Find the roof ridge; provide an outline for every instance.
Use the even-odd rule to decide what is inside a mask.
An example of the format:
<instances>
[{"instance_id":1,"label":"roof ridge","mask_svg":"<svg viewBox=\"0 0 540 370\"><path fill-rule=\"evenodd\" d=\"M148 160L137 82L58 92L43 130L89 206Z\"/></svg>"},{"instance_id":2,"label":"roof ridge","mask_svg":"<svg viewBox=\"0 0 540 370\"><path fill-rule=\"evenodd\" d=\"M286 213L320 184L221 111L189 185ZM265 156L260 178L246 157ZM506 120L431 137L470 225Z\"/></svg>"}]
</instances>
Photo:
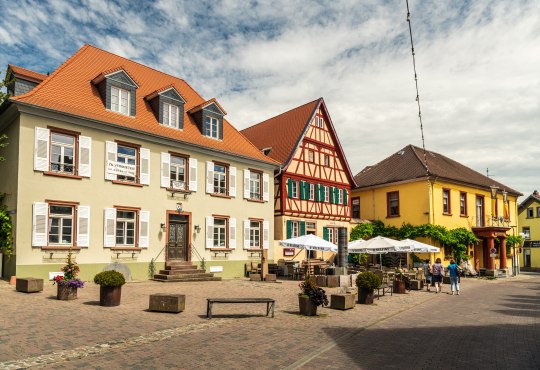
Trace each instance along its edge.
<instances>
[{"instance_id":1,"label":"roof ridge","mask_svg":"<svg viewBox=\"0 0 540 370\"><path fill-rule=\"evenodd\" d=\"M239 131L244 131L255 127L260 125L268 121L276 118L290 112L303 107L309 104L315 103L314 102L322 99L322 97L320 97L309 102L301 105L294 108L289 109L289 110L276 115L265 120L248 127L241 130Z\"/></svg>"},{"instance_id":2,"label":"roof ridge","mask_svg":"<svg viewBox=\"0 0 540 370\"><path fill-rule=\"evenodd\" d=\"M13 67L20 69L22 69L26 71L41 75L45 77L46 79L48 76L48 75L44 73L34 71L30 69L13 64L9 63L8 64L8 68L12 68L13 70Z\"/></svg>"},{"instance_id":3,"label":"roof ridge","mask_svg":"<svg viewBox=\"0 0 540 370\"><path fill-rule=\"evenodd\" d=\"M431 173L427 164L427 153L430 152L426 149L418 147L412 144L408 144L408 145L412 150L415 156L418 160L422 166L426 171L427 175L429 176ZM416 149L422 150L423 153L425 150L425 161L420 158L420 157L416 151ZM440 155L437 153L432 152L432 153L436 154ZM405 149L407 147L406 145Z\"/></svg>"},{"instance_id":4,"label":"roof ridge","mask_svg":"<svg viewBox=\"0 0 540 370\"><path fill-rule=\"evenodd\" d=\"M55 76L78 56L91 45L89 44L85 44L76 52L71 56L55 70L44 80L33 89L26 93L12 98L11 99L15 100L19 100L23 98L29 97L33 95L40 90Z\"/></svg>"}]
</instances>

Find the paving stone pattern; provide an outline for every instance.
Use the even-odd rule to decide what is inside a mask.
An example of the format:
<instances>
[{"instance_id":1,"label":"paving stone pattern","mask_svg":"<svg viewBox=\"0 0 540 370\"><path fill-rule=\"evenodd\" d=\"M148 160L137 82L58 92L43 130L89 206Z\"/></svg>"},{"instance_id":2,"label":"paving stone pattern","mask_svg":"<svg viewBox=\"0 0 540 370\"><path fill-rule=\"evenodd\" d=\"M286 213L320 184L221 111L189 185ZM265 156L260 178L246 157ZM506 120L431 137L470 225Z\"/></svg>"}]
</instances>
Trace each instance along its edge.
<instances>
[{"instance_id":1,"label":"paving stone pattern","mask_svg":"<svg viewBox=\"0 0 540 370\"><path fill-rule=\"evenodd\" d=\"M123 288L121 305L117 307L99 307L99 287L89 283L78 291L78 300L68 302L56 300L56 287L46 283L43 292L30 295L16 292L13 286L0 281L0 299L2 306L0 321L0 369L214 369L376 369L385 368L416 369L451 368L540 369L540 310L540 275L522 275L518 278L494 280L463 279L461 296L414 291L404 295L385 296L370 306L358 305L353 309L345 311L320 308L318 317L303 317L298 315L298 281L270 283L241 280L165 284L154 282L128 283ZM212 320L206 320L206 297L268 297L276 300L276 317L271 319L260 305L216 305ZM153 293L186 294L186 309L181 314L148 312L148 296ZM340 288L327 288L327 293L337 293Z\"/></svg>"}]
</instances>

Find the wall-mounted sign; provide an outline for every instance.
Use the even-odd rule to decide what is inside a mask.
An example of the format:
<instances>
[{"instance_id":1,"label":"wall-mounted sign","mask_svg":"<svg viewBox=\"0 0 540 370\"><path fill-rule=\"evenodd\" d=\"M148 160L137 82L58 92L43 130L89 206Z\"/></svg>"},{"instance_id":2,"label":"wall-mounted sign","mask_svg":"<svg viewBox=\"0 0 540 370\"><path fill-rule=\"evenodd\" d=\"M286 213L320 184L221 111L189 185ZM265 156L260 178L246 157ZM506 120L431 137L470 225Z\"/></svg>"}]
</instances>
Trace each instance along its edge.
<instances>
[{"instance_id":1,"label":"wall-mounted sign","mask_svg":"<svg viewBox=\"0 0 540 370\"><path fill-rule=\"evenodd\" d=\"M214 273L215 272L222 272L223 270L223 266L210 266L210 272Z\"/></svg>"},{"instance_id":2,"label":"wall-mounted sign","mask_svg":"<svg viewBox=\"0 0 540 370\"><path fill-rule=\"evenodd\" d=\"M107 173L116 175L134 177L136 176L136 166L134 165L112 161L107 161Z\"/></svg>"},{"instance_id":3,"label":"wall-mounted sign","mask_svg":"<svg viewBox=\"0 0 540 370\"><path fill-rule=\"evenodd\" d=\"M283 255L286 256L294 256L295 254L295 249L293 248L284 248L283 251Z\"/></svg>"},{"instance_id":4,"label":"wall-mounted sign","mask_svg":"<svg viewBox=\"0 0 540 370\"><path fill-rule=\"evenodd\" d=\"M533 241L525 241L524 246L524 247L535 248L540 248L540 240L535 240Z\"/></svg>"}]
</instances>

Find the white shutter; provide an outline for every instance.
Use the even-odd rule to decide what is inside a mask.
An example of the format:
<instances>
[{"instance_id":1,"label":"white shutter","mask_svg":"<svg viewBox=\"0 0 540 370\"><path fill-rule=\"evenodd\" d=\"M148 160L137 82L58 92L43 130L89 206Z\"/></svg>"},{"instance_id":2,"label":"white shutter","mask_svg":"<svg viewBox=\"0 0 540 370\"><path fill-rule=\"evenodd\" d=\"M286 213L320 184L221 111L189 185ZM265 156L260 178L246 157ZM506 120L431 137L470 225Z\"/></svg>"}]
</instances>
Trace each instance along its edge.
<instances>
[{"instance_id":1,"label":"white shutter","mask_svg":"<svg viewBox=\"0 0 540 370\"><path fill-rule=\"evenodd\" d=\"M207 174L206 175L206 193L214 193L213 177L215 176L213 175L214 169L214 163L207 160L206 165L207 163L206 170Z\"/></svg>"},{"instance_id":2,"label":"white shutter","mask_svg":"<svg viewBox=\"0 0 540 370\"><path fill-rule=\"evenodd\" d=\"M34 170L41 171L48 171L50 162L49 157L49 147L50 133L49 129L37 127L35 129L34 159Z\"/></svg>"},{"instance_id":3,"label":"white shutter","mask_svg":"<svg viewBox=\"0 0 540 370\"><path fill-rule=\"evenodd\" d=\"M77 206L77 247L89 247L90 229L90 206Z\"/></svg>"},{"instance_id":4,"label":"white shutter","mask_svg":"<svg viewBox=\"0 0 540 370\"><path fill-rule=\"evenodd\" d=\"M234 197L236 197L236 177L237 171L236 167L230 167L229 170L229 196Z\"/></svg>"},{"instance_id":5,"label":"white shutter","mask_svg":"<svg viewBox=\"0 0 540 370\"><path fill-rule=\"evenodd\" d=\"M192 192L196 192L197 190L197 173L198 175L197 166L198 162L196 158L189 158L189 185L188 190Z\"/></svg>"},{"instance_id":6,"label":"white shutter","mask_svg":"<svg viewBox=\"0 0 540 370\"><path fill-rule=\"evenodd\" d=\"M243 180L244 198L246 199L250 199L250 170L246 169L244 169L244 182Z\"/></svg>"},{"instance_id":7,"label":"white shutter","mask_svg":"<svg viewBox=\"0 0 540 370\"><path fill-rule=\"evenodd\" d=\"M146 148L140 148L140 184L147 185L151 184L150 183L150 150Z\"/></svg>"},{"instance_id":8,"label":"white shutter","mask_svg":"<svg viewBox=\"0 0 540 370\"><path fill-rule=\"evenodd\" d=\"M138 246L141 248L148 248L149 246L149 231L150 223L149 225L150 212L148 211L140 211L139 214L139 241Z\"/></svg>"},{"instance_id":9,"label":"white shutter","mask_svg":"<svg viewBox=\"0 0 540 370\"><path fill-rule=\"evenodd\" d=\"M161 182L160 180L161 187L168 188L171 186L170 183L170 159L171 157L169 153L166 153L162 152L161 155Z\"/></svg>"},{"instance_id":10,"label":"white shutter","mask_svg":"<svg viewBox=\"0 0 540 370\"><path fill-rule=\"evenodd\" d=\"M269 249L269 221L263 221L263 249Z\"/></svg>"},{"instance_id":11,"label":"white shutter","mask_svg":"<svg viewBox=\"0 0 540 370\"><path fill-rule=\"evenodd\" d=\"M47 239L48 217L48 203L36 202L33 205L33 210L32 233L32 246L39 247L47 245Z\"/></svg>"},{"instance_id":12,"label":"white shutter","mask_svg":"<svg viewBox=\"0 0 540 370\"><path fill-rule=\"evenodd\" d=\"M104 247L113 247L116 245L115 240L116 216L116 208L106 208L104 214Z\"/></svg>"},{"instance_id":13,"label":"white shutter","mask_svg":"<svg viewBox=\"0 0 540 370\"><path fill-rule=\"evenodd\" d=\"M263 176L263 201L269 201L269 175L266 173L264 173Z\"/></svg>"},{"instance_id":14,"label":"white shutter","mask_svg":"<svg viewBox=\"0 0 540 370\"><path fill-rule=\"evenodd\" d=\"M236 229L237 231L236 224L236 219L234 218L230 218L229 221L229 248L234 249L236 248L237 239L236 238Z\"/></svg>"},{"instance_id":15,"label":"white shutter","mask_svg":"<svg viewBox=\"0 0 540 370\"><path fill-rule=\"evenodd\" d=\"M244 231L244 249L249 249L250 247L250 222L249 220L245 220L243 221Z\"/></svg>"},{"instance_id":16,"label":"white shutter","mask_svg":"<svg viewBox=\"0 0 540 370\"><path fill-rule=\"evenodd\" d=\"M105 168L105 179L108 180L116 180L117 178L116 174L112 174L108 173L107 168L108 170L108 161L116 162L117 160L117 144L114 142L107 141L106 144Z\"/></svg>"},{"instance_id":17,"label":"white shutter","mask_svg":"<svg viewBox=\"0 0 540 370\"><path fill-rule=\"evenodd\" d=\"M213 224L214 224L213 220L214 220L212 216L207 216L206 219L206 248L213 248Z\"/></svg>"},{"instance_id":18,"label":"white shutter","mask_svg":"<svg viewBox=\"0 0 540 370\"><path fill-rule=\"evenodd\" d=\"M91 177L91 145L92 141L90 137L83 136L79 136L79 160L78 175L85 177Z\"/></svg>"}]
</instances>

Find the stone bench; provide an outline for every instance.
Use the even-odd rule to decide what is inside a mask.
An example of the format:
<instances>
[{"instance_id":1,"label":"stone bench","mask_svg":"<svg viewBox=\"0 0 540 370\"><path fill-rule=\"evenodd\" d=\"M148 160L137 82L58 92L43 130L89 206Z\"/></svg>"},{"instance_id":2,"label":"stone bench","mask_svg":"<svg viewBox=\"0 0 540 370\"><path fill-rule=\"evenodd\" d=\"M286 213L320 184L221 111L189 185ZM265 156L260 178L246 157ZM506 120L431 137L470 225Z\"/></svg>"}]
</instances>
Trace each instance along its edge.
<instances>
[{"instance_id":1,"label":"stone bench","mask_svg":"<svg viewBox=\"0 0 540 370\"><path fill-rule=\"evenodd\" d=\"M185 295L177 294L167 294L159 293L150 295L149 304L149 309L150 311L178 313L185 310Z\"/></svg>"},{"instance_id":2,"label":"stone bench","mask_svg":"<svg viewBox=\"0 0 540 370\"><path fill-rule=\"evenodd\" d=\"M207 298L207 318L210 319L212 318L212 312L213 304L218 303L236 304L259 303L266 303L266 315L267 317L271 311L273 317L274 317L275 305L275 300L270 298Z\"/></svg>"},{"instance_id":3,"label":"stone bench","mask_svg":"<svg viewBox=\"0 0 540 370\"><path fill-rule=\"evenodd\" d=\"M356 303L355 294L350 294L347 293L343 294L332 294L331 297L331 308L336 309L345 310L354 308Z\"/></svg>"},{"instance_id":4,"label":"stone bench","mask_svg":"<svg viewBox=\"0 0 540 370\"><path fill-rule=\"evenodd\" d=\"M43 279L35 278L16 278L16 291L28 293L40 292L43 291L44 281Z\"/></svg>"}]
</instances>

